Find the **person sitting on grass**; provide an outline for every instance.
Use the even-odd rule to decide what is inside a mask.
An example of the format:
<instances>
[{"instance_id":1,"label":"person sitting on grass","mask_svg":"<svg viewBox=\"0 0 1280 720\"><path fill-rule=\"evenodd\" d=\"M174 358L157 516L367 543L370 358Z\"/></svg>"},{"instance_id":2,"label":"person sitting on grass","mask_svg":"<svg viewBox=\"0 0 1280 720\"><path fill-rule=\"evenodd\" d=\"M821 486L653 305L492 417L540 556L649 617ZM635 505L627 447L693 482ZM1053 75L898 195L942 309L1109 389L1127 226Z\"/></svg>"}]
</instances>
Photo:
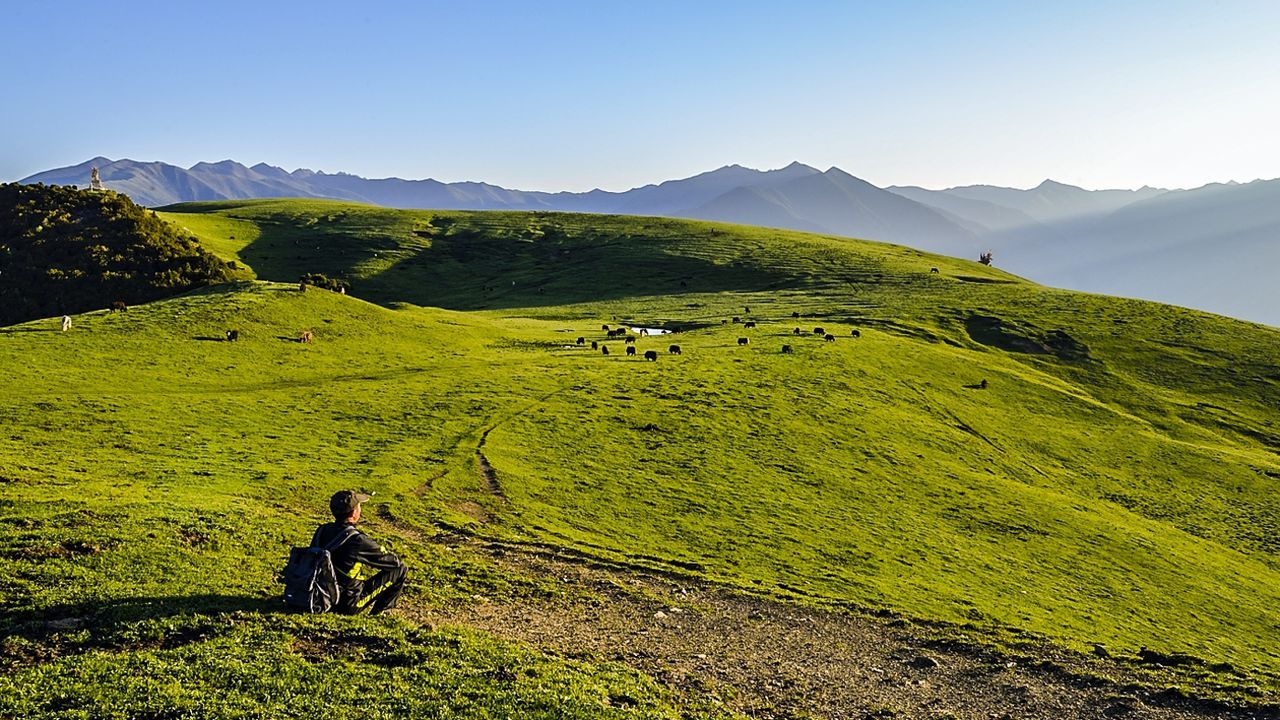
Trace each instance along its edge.
<instances>
[{"instance_id":1,"label":"person sitting on grass","mask_svg":"<svg viewBox=\"0 0 1280 720\"><path fill-rule=\"evenodd\" d=\"M374 616L394 607L403 589L407 576L407 567L396 555L386 551L364 533L356 530L350 538L332 551L331 559L340 587L340 595L334 613L355 614L367 608ZM349 526L354 527L361 517L361 504L371 496L347 490L334 493L330 501L330 509L336 521L321 525L316 531L312 546L323 547L333 540Z\"/></svg>"}]
</instances>

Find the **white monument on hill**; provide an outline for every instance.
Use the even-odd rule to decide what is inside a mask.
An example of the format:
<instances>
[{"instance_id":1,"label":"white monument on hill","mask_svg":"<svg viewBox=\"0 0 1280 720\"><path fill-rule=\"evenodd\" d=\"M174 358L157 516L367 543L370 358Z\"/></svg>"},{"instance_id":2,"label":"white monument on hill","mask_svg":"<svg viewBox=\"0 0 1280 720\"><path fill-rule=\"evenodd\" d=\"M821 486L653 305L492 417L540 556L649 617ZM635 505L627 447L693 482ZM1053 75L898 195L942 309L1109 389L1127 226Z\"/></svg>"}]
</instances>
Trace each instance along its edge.
<instances>
[{"instance_id":1,"label":"white monument on hill","mask_svg":"<svg viewBox=\"0 0 1280 720\"><path fill-rule=\"evenodd\" d=\"M90 190L96 191L100 191L104 190L100 177L98 167L91 167L91 173Z\"/></svg>"}]
</instances>

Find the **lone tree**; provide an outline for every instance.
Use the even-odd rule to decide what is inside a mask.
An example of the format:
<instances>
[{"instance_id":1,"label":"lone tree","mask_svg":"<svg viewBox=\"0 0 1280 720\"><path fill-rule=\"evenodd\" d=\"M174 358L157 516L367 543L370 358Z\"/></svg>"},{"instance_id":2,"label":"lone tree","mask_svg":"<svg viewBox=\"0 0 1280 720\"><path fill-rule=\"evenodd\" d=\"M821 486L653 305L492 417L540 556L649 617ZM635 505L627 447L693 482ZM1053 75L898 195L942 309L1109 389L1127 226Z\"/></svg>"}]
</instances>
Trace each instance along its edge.
<instances>
[{"instance_id":1,"label":"lone tree","mask_svg":"<svg viewBox=\"0 0 1280 720\"><path fill-rule=\"evenodd\" d=\"M980 254L979 262L984 265L988 266L992 265L993 256L993 252L991 250L987 250L987 251Z\"/></svg>"}]
</instances>

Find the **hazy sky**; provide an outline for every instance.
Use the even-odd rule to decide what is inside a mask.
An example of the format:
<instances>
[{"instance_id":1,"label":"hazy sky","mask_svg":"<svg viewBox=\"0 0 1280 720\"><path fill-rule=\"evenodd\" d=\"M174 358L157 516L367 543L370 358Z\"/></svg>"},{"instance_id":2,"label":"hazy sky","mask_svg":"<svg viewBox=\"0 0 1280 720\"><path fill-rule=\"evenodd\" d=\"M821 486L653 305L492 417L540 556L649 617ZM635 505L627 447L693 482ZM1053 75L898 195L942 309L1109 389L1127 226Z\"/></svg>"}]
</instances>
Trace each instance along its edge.
<instances>
[{"instance_id":1,"label":"hazy sky","mask_svg":"<svg viewBox=\"0 0 1280 720\"><path fill-rule=\"evenodd\" d=\"M766 169L798 160L823 169L833 164L879 185L910 184L941 187L979 182L1028 187L1047 177L1087 187L1188 186L1280 176L1280 3L1275 0L797 2L483 2L116 2L7 2L0 59L5 71L0 119L0 181L101 156L182 164L225 159L379 176L485 181L520 189L623 189L736 163Z\"/></svg>"}]
</instances>

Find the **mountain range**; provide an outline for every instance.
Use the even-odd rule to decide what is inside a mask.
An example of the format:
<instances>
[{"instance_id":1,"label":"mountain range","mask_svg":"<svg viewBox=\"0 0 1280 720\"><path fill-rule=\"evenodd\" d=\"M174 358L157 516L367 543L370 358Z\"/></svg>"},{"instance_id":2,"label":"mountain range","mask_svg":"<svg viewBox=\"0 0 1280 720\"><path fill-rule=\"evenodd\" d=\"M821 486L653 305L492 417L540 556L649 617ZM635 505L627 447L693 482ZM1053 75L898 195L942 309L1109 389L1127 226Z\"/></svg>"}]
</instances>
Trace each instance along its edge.
<instances>
[{"instance_id":1,"label":"mountain range","mask_svg":"<svg viewBox=\"0 0 1280 720\"><path fill-rule=\"evenodd\" d=\"M19 182L87 185L91 168L98 167L104 186L130 195L136 203L154 207L189 201L275 197L335 198L403 208L558 211L684 217L882 240L969 259L990 248L999 266L1046 284L1173 303L1280 326L1280 290L1258 269L1280 261L1280 180L1208 185L1190 190L1088 190L1050 180L1028 190L982 185L935 190L912 186L878 187L835 167L824 171L796 162L779 169L763 171L731 165L690 177L617 192L538 192L513 190L481 182L443 183L435 180L371 179L349 174L285 169L261 163L251 167L229 160L183 168L169 164L97 157L78 165L45 171Z\"/></svg>"}]
</instances>

